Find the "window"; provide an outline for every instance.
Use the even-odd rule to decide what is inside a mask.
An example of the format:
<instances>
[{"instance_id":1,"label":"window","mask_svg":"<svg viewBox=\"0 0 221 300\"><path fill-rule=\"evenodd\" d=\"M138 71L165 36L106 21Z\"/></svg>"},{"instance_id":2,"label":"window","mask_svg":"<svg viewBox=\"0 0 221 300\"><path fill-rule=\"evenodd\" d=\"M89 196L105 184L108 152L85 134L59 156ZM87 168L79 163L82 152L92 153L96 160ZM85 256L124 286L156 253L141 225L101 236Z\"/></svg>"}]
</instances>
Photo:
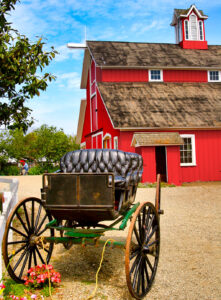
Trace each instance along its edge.
<instances>
[{"instance_id":1,"label":"window","mask_svg":"<svg viewBox=\"0 0 221 300\"><path fill-rule=\"evenodd\" d=\"M118 149L118 137L114 137L114 149Z\"/></svg>"},{"instance_id":2,"label":"window","mask_svg":"<svg viewBox=\"0 0 221 300\"><path fill-rule=\"evenodd\" d=\"M187 135L185 134L180 136L184 139L184 144L180 146L180 165L183 166L195 166L196 164L195 145L195 135Z\"/></svg>"},{"instance_id":3,"label":"window","mask_svg":"<svg viewBox=\"0 0 221 300\"><path fill-rule=\"evenodd\" d=\"M149 81L160 81L164 80L162 78L162 70L150 70L149 73Z\"/></svg>"},{"instance_id":4,"label":"window","mask_svg":"<svg viewBox=\"0 0 221 300\"><path fill-rule=\"evenodd\" d=\"M221 81L220 71L209 71L208 76L208 81L213 81L211 82L217 81Z\"/></svg>"},{"instance_id":5,"label":"window","mask_svg":"<svg viewBox=\"0 0 221 300\"><path fill-rule=\"evenodd\" d=\"M190 26L191 36L191 40L197 40L197 19L196 15L192 14L190 17Z\"/></svg>"},{"instance_id":6,"label":"window","mask_svg":"<svg viewBox=\"0 0 221 300\"><path fill-rule=\"evenodd\" d=\"M103 148L106 149L111 149L111 136L108 132L103 138Z\"/></svg>"},{"instance_id":7,"label":"window","mask_svg":"<svg viewBox=\"0 0 221 300\"><path fill-rule=\"evenodd\" d=\"M203 40L203 25L202 21L199 21L199 39L202 40Z\"/></svg>"},{"instance_id":8,"label":"window","mask_svg":"<svg viewBox=\"0 0 221 300\"><path fill-rule=\"evenodd\" d=\"M188 40L189 39L189 35L188 22L186 19L184 23L185 29L185 39Z\"/></svg>"}]
</instances>

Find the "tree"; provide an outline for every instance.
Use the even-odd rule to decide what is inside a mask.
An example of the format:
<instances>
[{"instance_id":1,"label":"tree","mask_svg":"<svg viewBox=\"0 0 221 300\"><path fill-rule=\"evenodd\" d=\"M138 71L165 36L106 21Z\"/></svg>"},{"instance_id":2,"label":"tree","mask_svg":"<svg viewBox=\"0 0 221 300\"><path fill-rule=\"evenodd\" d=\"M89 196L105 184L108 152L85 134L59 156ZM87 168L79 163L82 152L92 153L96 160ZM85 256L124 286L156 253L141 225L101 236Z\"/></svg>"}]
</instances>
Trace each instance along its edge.
<instances>
[{"instance_id":1,"label":"tree","mask_svg":"<svg viewBox=\"0 0 221 300\"><path fill-rule=\"evenodd\" d=\"M26 36L22 35L16 30L11 27L11 23L8 22L6 18L10 11L15 9L14 5L21 0L1 0L0 5L0 98L4 99L0 101L0 126L3 125L9 129L22 128L25 132L33 123L33 118L30 117L31 109L25 106L25 102L35 96L39 96L41 91L46 90L49 81L55 78L50 73L46 73L41 76L37 76L36 72L45 68L55 56L56 52L52 46L51 51L47 52L43 50L44 43L42 38L38 38L36 42L32 43Z\"/></svg>"},{"instance_id":2,"label":"tree","mask_svg":"<svg viewBox=\"0 0 221 300\"><path fill-rule=\"evenodd\" d=\"M55 127L46 125L42 125L40 128L34 131L37 137L35 146L38 151L38 159L40 159L45 158L48 163L55 163L59 162L61 157L66 153L69 151L79 149L79 145L77 145L74 138L65 134L62 129L59 129L59 130Z\"/></svg>"}]
</instances>

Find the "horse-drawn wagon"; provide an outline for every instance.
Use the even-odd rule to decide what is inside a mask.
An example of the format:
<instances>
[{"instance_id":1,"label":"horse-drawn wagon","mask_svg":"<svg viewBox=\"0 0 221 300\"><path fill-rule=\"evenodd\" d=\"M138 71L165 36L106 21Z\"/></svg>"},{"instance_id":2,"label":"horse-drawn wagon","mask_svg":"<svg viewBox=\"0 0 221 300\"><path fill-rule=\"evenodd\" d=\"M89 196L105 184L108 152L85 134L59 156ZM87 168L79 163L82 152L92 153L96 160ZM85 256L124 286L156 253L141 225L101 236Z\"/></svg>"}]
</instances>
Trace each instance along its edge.
<instances>
[{"instance_id":1,"label":"horse-drawn wagon","mask_svg":"<svg viewBox=\"0 0 221 300\"><path fill-rule=\"evenodd\" d=\"M62 243L67 250L74 244L91 245L102 245L106 242L101 238L106 231L121 230L125 229L129 220L131 221L126 242L109 241L107 245L125 247L125 269L128 288L134 298L141 299L147 294L153 284L158 264L160 248L160 231L159 216L162 212L160 208L160 177L158 175L156 191L155 206L150 202L135 203L135 198L138 184L141 180L143 169L142 157L135 153L130 153L117 150L97 149L79 150L67 153L61 160L61 169L59 173L43 174L43 186L41 192L41 199L30 197L19 202L12 211L8 219L3 241L3 253L5 264L8 268L9 275L17 282L24 282L24 278L27 274L27 270L39 263L45 263L44 255L48 264L52 254L54 244ZM13 232L13 240L10 240L10 232ZM105 224L104 221L112 221L110 225ZM61 234L55 236L55 230Z\"/></svg>"}]
</instances>

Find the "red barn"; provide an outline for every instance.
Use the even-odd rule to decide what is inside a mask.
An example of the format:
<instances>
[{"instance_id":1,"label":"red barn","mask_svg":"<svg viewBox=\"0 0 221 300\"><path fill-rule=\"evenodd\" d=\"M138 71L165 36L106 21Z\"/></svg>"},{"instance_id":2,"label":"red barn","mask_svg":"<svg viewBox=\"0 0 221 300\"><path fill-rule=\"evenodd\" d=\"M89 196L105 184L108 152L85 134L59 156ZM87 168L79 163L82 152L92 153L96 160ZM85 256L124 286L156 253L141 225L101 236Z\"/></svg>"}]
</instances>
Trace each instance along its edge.
<instances>
[{"instance_id":1,"label":"red barn","mask_svg":"<svg viewBox=\"0 0 221 300\"><path fill-rule=\"evenodd\" d=\"M184 182L221 180L221 45L208 46L205 36L204 22L208 17L193 5L188 9L175 9L171 25L175 27L176 44L93 41L87 41L87 46L85 50L81 83L81 88L86 90L86 101L82 99L78 126L77 139L81 144L81 148L111 148L140 153L144 160L144 167L143 182L156 182L156 173L161 173L164 181L178 185Z\"/></svg>"}]
</instances>

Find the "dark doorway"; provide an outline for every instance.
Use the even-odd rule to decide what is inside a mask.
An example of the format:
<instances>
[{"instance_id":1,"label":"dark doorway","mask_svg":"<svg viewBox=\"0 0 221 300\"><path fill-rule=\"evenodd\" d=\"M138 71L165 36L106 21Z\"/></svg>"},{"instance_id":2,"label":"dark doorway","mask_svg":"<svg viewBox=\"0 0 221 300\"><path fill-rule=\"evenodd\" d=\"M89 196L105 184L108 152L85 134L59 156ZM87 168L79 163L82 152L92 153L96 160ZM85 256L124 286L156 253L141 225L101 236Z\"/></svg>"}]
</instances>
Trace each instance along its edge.
<instances>
[{"instance_id":1,"label":"dark doorway","mask_svg":"<svg viewBox=\"0 0 221 300\"><path fill-rule=\"evenodd\" d=\"M161 174L161 179L163 182L167 182L167 175L166 158L166 150L165 146L157 146L155 147L156 159L156 174Z\"/></svg>"}]
</instances>

